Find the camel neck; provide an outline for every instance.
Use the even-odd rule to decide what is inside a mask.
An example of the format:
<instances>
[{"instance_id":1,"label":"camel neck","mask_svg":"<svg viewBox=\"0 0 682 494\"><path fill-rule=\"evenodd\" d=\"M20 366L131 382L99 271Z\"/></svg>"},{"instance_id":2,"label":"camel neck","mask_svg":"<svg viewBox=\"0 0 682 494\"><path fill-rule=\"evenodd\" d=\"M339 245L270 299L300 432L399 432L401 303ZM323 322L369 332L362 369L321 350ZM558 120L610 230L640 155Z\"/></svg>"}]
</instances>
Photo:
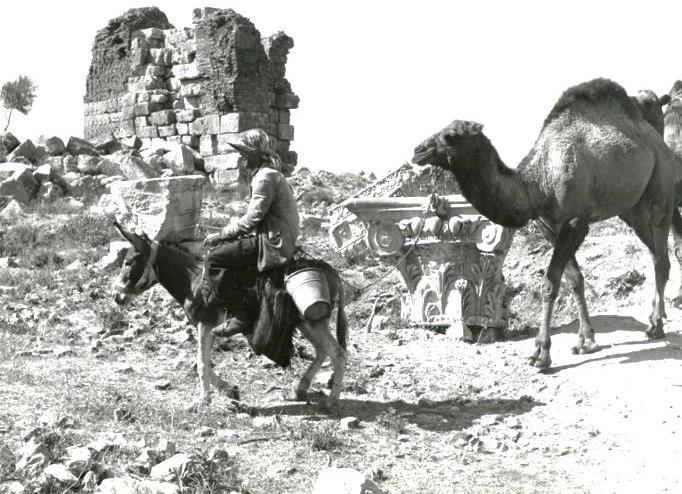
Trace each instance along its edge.
<instances>
[{"instance_id":1,"label":"camel neck","mask_svg":"<svg viewBox=\"0 0 682 494\"><path fill-rule=\"evenodd\" d=\"M509 168L502 162L495 148L486 138L478 152L466 158L467 161L452 167L463 194L479 212L494 222L506 227L516 228L525 225L529 220L537 217L536 209L532 203L528 185L517 171Z\"/></svg>"}]
</instances>

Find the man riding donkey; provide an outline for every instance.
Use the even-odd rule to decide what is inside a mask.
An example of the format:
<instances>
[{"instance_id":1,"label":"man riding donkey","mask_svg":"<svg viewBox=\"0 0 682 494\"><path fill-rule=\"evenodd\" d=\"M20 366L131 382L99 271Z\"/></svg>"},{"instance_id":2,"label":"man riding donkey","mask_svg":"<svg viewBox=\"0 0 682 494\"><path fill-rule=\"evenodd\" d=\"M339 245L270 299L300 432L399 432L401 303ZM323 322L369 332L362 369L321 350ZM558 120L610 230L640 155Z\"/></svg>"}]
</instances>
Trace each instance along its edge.
<instances>
[{"instance_id":1,"label":"man riding donkey","mask_svg":"<svg viewBox=\"0 0 682 494\"><path fill-rule=\"evenodd\" d=\"M235 222L223 228L220 232L207 235L203 244L213 247L206 256L201 290L205 301L222 304L232 316L228 324L214 328L213 333L220 336L251 332L254 323L253 314L245 305L244 291L239 282L240 274L255 267L262 273L284 265L290 261L296 250L296 243L299 233L299 215L292 189L281 171L281 160L274 150L267 134L258 128L241 133L241 143L230 143L241 155L246 162L243 169L251 179L250 187L251 195L246 213Z\"/></svg>"}]
</instances>

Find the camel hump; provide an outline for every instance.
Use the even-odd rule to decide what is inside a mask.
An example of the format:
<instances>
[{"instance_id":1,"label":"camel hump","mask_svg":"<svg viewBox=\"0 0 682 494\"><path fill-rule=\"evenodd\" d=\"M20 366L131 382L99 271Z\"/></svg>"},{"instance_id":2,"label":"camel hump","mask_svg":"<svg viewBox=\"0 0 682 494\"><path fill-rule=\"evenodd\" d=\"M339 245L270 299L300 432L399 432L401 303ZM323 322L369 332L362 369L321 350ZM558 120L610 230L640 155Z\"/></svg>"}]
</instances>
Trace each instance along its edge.
<instances>
[{"instance_id":1,"label":"camel hump","mask_svg":"<svg viewBox=\"0 0 682 494\"><path fill-rule=\"evenodd\" d=\"M634 118L640 117L639 111L628 95L624 88L615 82L604 78L599 78L576 85L565 90L545 120L543 128L558 117L564 112L580 104L591 104L596 105L613 101L618 103L623 109L629 117Z\"/></svg>"}]
</instances>

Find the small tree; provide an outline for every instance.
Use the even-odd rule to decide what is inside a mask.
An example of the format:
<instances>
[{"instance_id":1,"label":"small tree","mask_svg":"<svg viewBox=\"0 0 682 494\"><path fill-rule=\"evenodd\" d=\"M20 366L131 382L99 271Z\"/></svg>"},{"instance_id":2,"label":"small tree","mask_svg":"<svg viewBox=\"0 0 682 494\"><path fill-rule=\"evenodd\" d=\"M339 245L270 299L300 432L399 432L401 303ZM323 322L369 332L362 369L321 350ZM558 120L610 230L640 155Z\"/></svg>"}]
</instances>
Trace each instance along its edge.
<instances>
[{"instance_id":1,"label":"small tree","mask_svg":"<svg viewBox=\"0 0 682 494\"><path fill-rule=\"evenodd\" d=\"M5 108L9 109L9 113L4 131L6 131L9 126L13 110L16 110L24 114L28 114L31 109L35 96L36 86L28 76L21 75L14 81L5 82L0 90L0 98Z\"/></svg>"}]
</instances>

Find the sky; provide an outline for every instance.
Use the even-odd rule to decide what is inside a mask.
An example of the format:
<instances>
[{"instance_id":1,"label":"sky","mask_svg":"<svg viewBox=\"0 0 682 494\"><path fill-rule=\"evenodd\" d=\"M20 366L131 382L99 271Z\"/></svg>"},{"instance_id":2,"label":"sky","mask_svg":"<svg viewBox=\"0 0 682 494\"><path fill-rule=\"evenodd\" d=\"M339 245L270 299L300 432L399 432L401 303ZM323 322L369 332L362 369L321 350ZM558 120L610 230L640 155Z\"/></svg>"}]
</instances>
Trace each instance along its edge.
<instances>
[{"instance_id":1,"label":"sky","mask_svg":"<svg viewBox=\"0 0 682 494\"><path fill-rule=\"evenodd\" d=\"M682 2L570 1L566 2L494 1L373 1L273 0L155 1L3 1L0 35L0 83L25 73L38 85L37 98L29 116L13 114L10 130L21 139L35 139L40 135L83 136L83 97L95 34L112 18L133 7L156 5L176 27L191 26L192 8L204 6L231 8L250 19L265 37L281 29L294 39L286 74L302 104L291 114L296 136L292 148L299 153L299 165L336 172L361 171L383 174L410 160L414 146L455 119L474 120L484 125L484 130L508 166L514 167L532 146L547 113L565 88L596 77L611 77L630 93L649 88L660 94L668 91L675 80L682 77L682 62L677 62L679 39L677 22L682 16ZM3 128L6 115L0 110L0 122Z\"/></svg>"}]
</instances>

